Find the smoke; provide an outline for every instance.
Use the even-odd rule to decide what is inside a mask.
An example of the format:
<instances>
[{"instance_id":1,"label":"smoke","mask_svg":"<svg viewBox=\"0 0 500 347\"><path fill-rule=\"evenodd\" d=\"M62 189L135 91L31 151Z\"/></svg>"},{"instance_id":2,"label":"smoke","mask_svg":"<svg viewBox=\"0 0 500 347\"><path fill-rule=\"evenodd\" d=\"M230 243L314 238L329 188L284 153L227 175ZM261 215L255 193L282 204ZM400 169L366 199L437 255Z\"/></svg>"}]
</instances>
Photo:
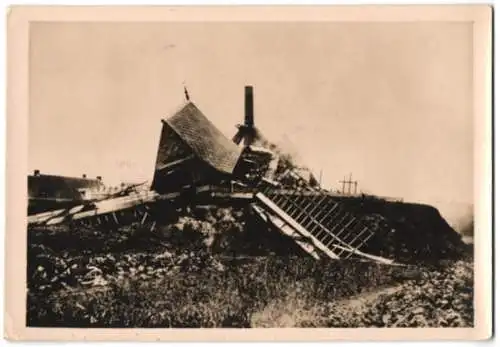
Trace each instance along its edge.
<instances>
[{"instance_id":1,"label":"smoke","mask_svg":"<svg viewBox=\"0 0 500 347\"><path fill-rule=\"evenodd\" d=\"M441 201L433 203L431 202L430 204L437 208L442 216L455 231L463 235L471 236L473 233L474 218L473 205L471 204L455 202L444 202Z\"/></svg>"},{"instance_id":2,"label":"smoke","mask_svg":"<svg viewBox=\"0 0 500 347\"><path fill-rule=\"evenodd\" d=\"M303 166L301 164L300 157L294 147L292 142L285 136L281 142L275 143L270 141L264 137L260 131L256 128L256 140L255 145L271 150L276 155L281 159L285 161L294 166L299 167Z\"/></svg>"}]
</instances>

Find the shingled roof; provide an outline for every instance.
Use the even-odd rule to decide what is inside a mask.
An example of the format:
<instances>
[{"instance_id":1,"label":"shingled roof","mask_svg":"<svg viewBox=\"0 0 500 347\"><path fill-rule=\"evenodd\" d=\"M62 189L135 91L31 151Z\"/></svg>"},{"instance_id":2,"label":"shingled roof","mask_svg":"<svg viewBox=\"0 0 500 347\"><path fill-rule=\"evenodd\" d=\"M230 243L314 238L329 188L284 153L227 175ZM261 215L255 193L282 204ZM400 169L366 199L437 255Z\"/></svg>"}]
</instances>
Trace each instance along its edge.
<instances>
[{"instance_id":1,"label":"shingled roof","mask_svg":"<svg viewBox=\"0 0 500 347\"><path fill-rule=\"evenodd\" d=\"M188 102L180 111L165 121L185 142L194 152L197 156L219 171L231 174L235 167L240 155L240 148L226 137L203 114L192 102Z\"/></svg>"}]
</instances>

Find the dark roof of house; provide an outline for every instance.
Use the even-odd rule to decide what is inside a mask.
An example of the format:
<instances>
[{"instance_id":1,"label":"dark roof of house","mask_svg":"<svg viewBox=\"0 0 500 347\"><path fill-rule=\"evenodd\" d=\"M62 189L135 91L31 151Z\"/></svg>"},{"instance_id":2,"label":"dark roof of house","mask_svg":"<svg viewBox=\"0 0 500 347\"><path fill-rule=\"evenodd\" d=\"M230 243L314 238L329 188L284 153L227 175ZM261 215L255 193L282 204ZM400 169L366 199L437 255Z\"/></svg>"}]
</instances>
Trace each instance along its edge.
<instances>
[{"instance_id":1,"label":"dark roof of house","mask_svg":"<svg viewBox=\"0 0 500 347\"><path fill-rule=\"evenodd\" d=\"M170 126L194 152L200 158L219 171L231 174L235 168L241 152L239 147L225 136L203 114L192 102L189 102L179 111L171 117L165 120Z\"/></svg>"},{"instance_id":2,"label":"dark roof of house","mask_svg":"<svg viewBox=\"0 0 500 347\"><path fill-rule=\"evenodd\" d=\"M64 199L79 199L81 196L77 189L86 188L96 188L102 185L101 181L96 179L92 179L51 175L37 174L39 175L28 175L28 193L30 198L40 197Z\"/></svg>"}]
</instances>

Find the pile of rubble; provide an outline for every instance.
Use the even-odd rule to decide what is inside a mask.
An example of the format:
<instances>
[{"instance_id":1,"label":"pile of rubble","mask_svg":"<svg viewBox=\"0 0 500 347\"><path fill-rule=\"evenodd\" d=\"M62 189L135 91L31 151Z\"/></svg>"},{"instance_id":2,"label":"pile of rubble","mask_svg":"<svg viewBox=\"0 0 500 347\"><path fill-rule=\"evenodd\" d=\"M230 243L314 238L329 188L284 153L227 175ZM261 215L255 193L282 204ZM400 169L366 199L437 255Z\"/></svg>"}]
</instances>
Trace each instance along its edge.
<instances>
[{"instance_id":1,"label":"pile of rubble","mask_svg":"<svg viewBox=\"0 0 500 347\"><path fill-rule=\"evenodd\" d=\"M415 204L384 201L362 202L353 202L353 206L357 203L362 206L355 206L354 211L364 224L374 231L375 235L367 244L365 248L366 252L397 260L403 263L434 263L444 259L460 259L467 255L470 251L466 246L457 232L453 230L436 209L431 206Z\"/></svg>"}]
</instances>

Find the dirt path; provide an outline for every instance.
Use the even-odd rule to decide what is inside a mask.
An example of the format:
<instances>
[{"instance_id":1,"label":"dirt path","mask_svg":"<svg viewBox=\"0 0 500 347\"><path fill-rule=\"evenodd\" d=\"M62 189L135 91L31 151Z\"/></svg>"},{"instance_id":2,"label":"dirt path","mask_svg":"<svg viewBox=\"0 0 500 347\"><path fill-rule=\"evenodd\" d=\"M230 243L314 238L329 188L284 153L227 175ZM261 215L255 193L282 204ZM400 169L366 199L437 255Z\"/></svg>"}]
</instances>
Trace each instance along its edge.
<instances>
[{"instance_id":1,"label":"dirt path","mask_svg":"<svg viewBox=\"0 0 500 347\"><path fill-rule=\"evenodd\" d=\"M335 305L342 307L349 307L350 310L362 309L363 306L365 306L371 302L375 301L379 296L387 294L392 294L402 289L402 285L398 285L392 286L378 288L374 290L370 291L336 302Z\"/></svg>"},{"instance_id":2,"label":"dirt path","mask_svg":"<svg viewBox=\"0 0 500 347\"><path fill-rule=\"evenodd\" d=\"M369 305L382 295L387 294L392 294L402 289L402 285L388 286L382 287L348 298L336 302L324 303L316 303L312 305L305 300L301 299L292 293L288 295L285 299L277 300L269 304L262 310L253 314L251 318L251 326L261 328L282 327L294 327L309 326L309 323L316 326L322 317L321 307L325 305L330 305L334 306L336 312L362 312L367 305Z\"/></svg>"}]
</instances>

